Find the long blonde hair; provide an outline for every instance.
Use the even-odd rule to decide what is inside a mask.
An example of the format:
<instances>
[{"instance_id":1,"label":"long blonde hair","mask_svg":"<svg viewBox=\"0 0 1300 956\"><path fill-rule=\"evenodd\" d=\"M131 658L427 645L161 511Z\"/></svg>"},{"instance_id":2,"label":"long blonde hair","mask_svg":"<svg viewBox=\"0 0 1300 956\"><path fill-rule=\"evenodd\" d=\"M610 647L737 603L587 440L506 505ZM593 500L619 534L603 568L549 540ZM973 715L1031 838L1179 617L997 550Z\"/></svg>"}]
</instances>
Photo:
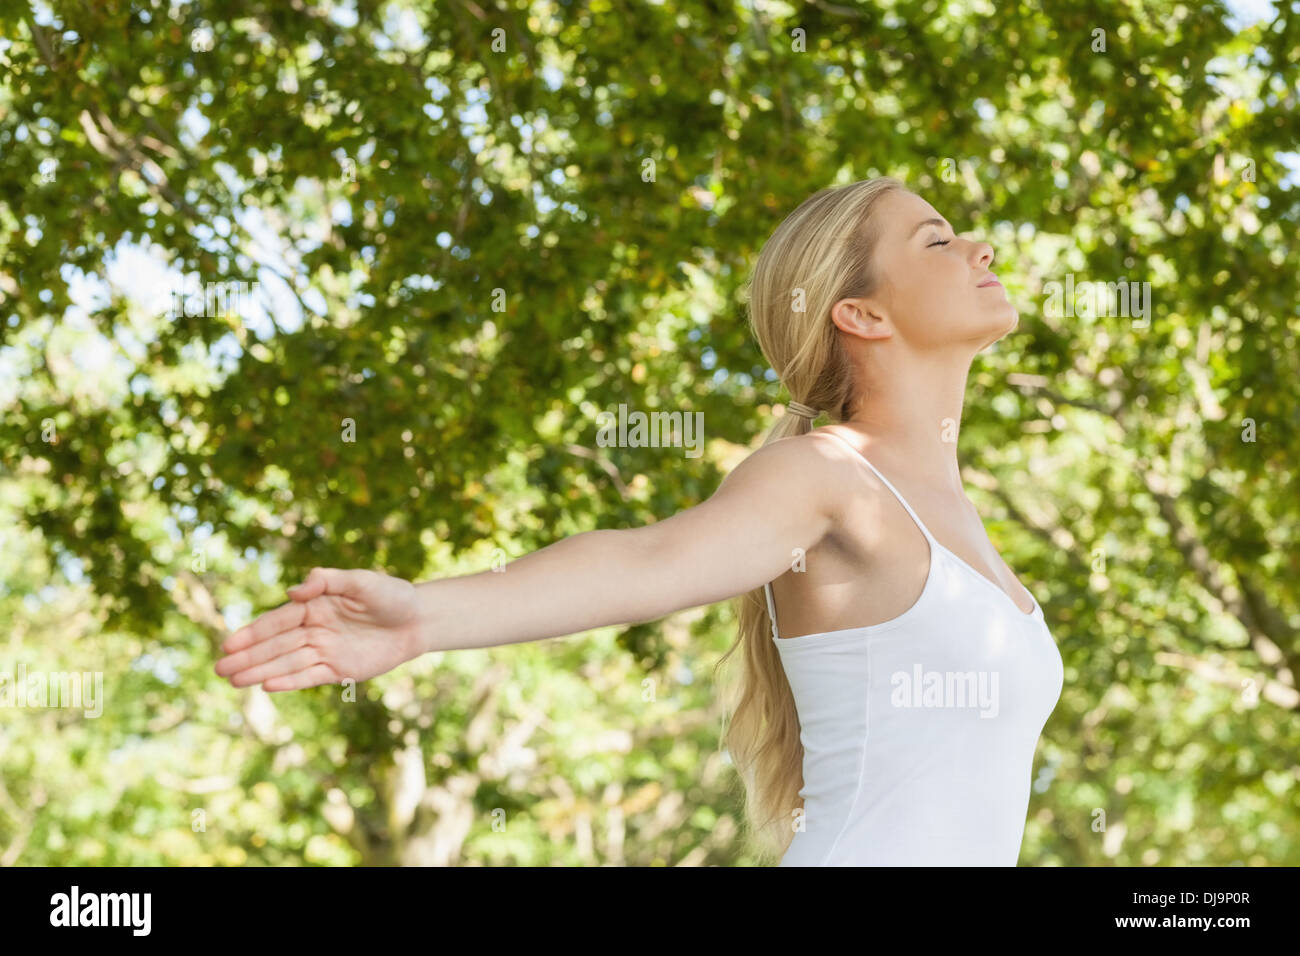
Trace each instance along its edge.
<instances>
[{"instance_id":1,"label":"long blonde hair","mask_svg":"<svg viewBox=\"0 0 1300 956\"><path fill-rule=\"evenodd\" d=\"M779 225L760 251L748 284L750 324L763 353L794 400L825 412L833 422L846 421L866 395L866 383L854 380L852 367L829 312L838 300L872 294L880 278L870 265L880 230L871 216L878 200L888 192L907 188L893 177L880 177L822 189L804 201ZM717 663L718 668L738 649L742 651L742 672L733 694L734 706L722 740L745 788L744 819L747 837L760 856L783 856L794 836L794 812L803 807L803 750L793 695L774 641L764 592L761 587L737 598L738 638ZM787 412L771 427L762 444L811 431L813 420Z\"/></svg>"}]
</instances>

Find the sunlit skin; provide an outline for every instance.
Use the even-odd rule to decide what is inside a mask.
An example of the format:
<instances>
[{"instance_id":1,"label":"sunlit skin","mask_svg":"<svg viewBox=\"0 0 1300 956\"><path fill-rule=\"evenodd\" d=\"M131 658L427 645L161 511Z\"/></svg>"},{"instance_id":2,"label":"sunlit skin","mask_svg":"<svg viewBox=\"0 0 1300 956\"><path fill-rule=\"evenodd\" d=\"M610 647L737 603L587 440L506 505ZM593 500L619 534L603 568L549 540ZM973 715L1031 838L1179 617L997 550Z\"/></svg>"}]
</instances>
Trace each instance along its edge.
<instances>
[{"instance_id":1,"label":"sunlit skin","mask_svg":"<svg viewBox=\"0 0 1300 956\"><path fill-rule=\"evenodd\" d=\"M229 635L214 670L238 688L259 684L269 692L376 677L426 652L492 646L573 634L604 626L656 620L683 609L710 604L759 588L787 572L792 548L811 550L842 531L845 500L863 493L860 466L835 439L813 433L767 444L736 466L708 501L642 528L589 532L569 537L491 572L413 583L375 571L317 568L289 594L290 601ZM962 486L955 442L935 440L941 422L960 422L967 378L973 356L1017 327L1018 315L1001 285L979 286L989 276L994 252L986 242L960 237L929 203L912 193L898 191L881 198L882 235L874 253L883 282L873 296L836 302L830 311L859 378L869 384L869 397L842 426L948 495L973 543L949 542L973 559L992 550Z\"/></svg>"}]
</instances>

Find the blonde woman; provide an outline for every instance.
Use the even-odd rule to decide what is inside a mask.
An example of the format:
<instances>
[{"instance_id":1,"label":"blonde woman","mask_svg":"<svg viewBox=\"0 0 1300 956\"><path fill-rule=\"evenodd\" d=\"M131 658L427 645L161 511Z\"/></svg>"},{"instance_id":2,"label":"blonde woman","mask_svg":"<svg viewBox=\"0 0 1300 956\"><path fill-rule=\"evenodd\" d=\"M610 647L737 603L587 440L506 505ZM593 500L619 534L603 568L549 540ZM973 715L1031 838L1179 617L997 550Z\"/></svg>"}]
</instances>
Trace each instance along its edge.
<instances>
[{"instance_id":1,"label":"blonde woman","mask_svg":"<svg viewBox=\"0 0 1300 956\"><path fill-rule=\"evenodd\" d=\"M739 636L722 660L739 650L742 672L724 741L746 787L746 822L758 845L776 852L782 865L1015 865L1022 841L1036 741L1063 688L1063 664L1037 601L994 550L962 485L955 438L972 358L1016 327L1018 315L992 271L989 244L960 237L929 203L890 177L819 190L783 221L758 256L750 286L750 315L761 348L793 398L761 447L737 467L705 503L647 527L576 534L492 572L414 583L371 571L317 568L290 593L291 601L231 634L215 670L234 684L279 691L376 676L428 651L487 647L567 635L609 625L655 620L683 609L740 596ZM824 411L831 423L814 429L811 422Z\"/></svg>"}]
</instances>

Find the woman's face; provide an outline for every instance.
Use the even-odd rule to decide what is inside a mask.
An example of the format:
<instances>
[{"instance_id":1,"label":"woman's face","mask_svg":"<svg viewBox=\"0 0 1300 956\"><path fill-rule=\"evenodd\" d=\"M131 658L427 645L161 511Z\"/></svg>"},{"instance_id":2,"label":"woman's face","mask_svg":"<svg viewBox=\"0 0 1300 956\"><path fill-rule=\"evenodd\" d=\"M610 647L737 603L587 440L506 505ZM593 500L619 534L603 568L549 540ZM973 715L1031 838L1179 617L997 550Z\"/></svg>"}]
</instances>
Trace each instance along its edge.
<instances>
[{"instance_id":1,"label":"woman's face","mask_svg":"<svg viewBox=\"0 0 1300 956\"><path fill-rule=\"evenodd\" d=\"M959 237L927 201L912 193L898 190L883 195L877 208L881 232L874 254L881 284L870 298L838 302L832 312L862 320L863 314L852 307L854 303L878 319L867 322L874 333L867 337L879 337L885 324L911 346L925 350L960 343L972 344L977 352L1016 328L1019 315L1001 284L989 284L993 251L989 243Z\"/></svg>"}]
</instances>

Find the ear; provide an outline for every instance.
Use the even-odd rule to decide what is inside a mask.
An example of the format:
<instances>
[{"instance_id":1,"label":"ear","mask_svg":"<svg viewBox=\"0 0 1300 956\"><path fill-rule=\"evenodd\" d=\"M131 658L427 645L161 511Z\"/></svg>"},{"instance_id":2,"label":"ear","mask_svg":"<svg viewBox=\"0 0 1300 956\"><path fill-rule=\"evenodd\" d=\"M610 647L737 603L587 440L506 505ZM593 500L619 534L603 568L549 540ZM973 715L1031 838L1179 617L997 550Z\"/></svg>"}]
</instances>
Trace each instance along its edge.
<instances>
[{"instance_id":1,"label":"ear","mask_svg":"<svg viewBox=\"0 0 1300 956\"><path fill-rule=\"evenodd\" d=\"M891 336L892 330L885 314L879 303L867 298L850 298L841 300L833 305L831 311L831 319L840 330L852 335L866 339L885 339Z\"/></svg>"}]
</instances>

